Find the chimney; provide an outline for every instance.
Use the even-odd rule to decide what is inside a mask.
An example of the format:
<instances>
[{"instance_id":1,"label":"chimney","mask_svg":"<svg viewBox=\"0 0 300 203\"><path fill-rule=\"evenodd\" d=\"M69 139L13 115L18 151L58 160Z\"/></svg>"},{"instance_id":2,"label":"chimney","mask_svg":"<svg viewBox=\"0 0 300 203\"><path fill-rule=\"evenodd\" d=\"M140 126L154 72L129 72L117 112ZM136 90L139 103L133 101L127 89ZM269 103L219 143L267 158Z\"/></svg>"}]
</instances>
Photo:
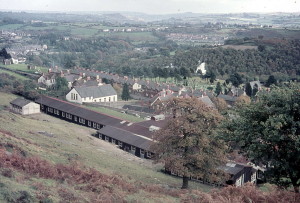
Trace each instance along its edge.
<instances>
[{"instance_id":1,"label":"chimney","mask_svg":"<svg viewBox=\"0 0 300 203\"><path fill-rule=\"evenodd\" d=\"M96 79L99 80L100 79L99 75L96 75Z\"/></svg>"},{"instance_id":2,"label":"chimney","mask_svg":"<svg viewBox=\"0 0 300 203\"><path fill-rule=\"evenodd\" d=\"M67 73L70 74L70 70L68 68Z\"/></svg>"},{"instance_id":3,"label":"chimney","mask_svg":"<svg viewBox=\"0 0 300 203\"><path fill-rule=\"evenodd\" d=\"M60 72L60 77L64 77L64 74L62 70Z\"/></svg>"},{"instance_id":4,"label":"chimney","mask_svg":"<svg viewBox=\"0 0 300 203\"><path fill-rule=\"evenodd\" d=\"M48 73L51 73L52 71L51 67L49 70L48 68Z\"/></svg>"},{"instance_id":5,"label":"chimney","mask_svg":"<svg viewBox=\"0 0 300 203\"><path fill-rule=\"evenodd\" d=\"M83 73L81 72L78 74L81 76L83 76Z\"/></svg>"},{"instance_id":6,"label":"chimney","mask_svg":"<svg viewBox=\"0 0 300 203\"><path fill-rule=\"evenodd\" d=\"M87 76L87 81L91 79L90 76Z\"/></svg>"}]
</instances>

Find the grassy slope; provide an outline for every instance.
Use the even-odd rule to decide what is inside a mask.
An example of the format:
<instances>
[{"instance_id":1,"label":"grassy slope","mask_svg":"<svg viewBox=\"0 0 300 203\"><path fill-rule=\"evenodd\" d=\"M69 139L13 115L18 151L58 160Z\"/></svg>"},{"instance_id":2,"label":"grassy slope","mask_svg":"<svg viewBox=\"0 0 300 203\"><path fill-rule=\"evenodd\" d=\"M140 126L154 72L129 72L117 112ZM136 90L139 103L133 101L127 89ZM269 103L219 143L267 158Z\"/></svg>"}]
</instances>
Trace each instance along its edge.
<instances>
[{"instance_id":1,"label":"grassy slope","mask_svg":"<svg viewBox=\"0 0 300 203\"><path fill-rule=\"evenodd\" d=\"M28 78L19 74L9 71L1 69L0 68L0 73L5 73L13 76L17 78L17 79L24 80L28 80Z\"/></svg>"},{"instance_id":2,"label":"grassy slope","mask_svg":"<svg viewBox=\"0 0 300 203\"><path fill-rule=\"evenodd\" d=\"M10 131L14 136L7 136L0 132L0 143L12 143L20 147L31 156L36 155L53 163L68 163L73 161L77 161L87 166L92 167L108 175L119 174L126 180L131 181L141 181L144 183L167 185L171 187L180 187L181 179L169 176L159 172L160 166L154 166L148 161L136 157L120 150L111 144L90 136L95 131L90 129L66 122L49 116L44 114L39 114L31 116L23 116L11 113L7 110L9 102L16 97L14 95L6 94L0 92L0 130ZM31 178L20 183L11 179L3 182L1 174L1 182L5 184L5 188L15 188L24 187L27 192L33 189L28 185L33 185L37 183ZM209 186L196 183L192 183L191 186L206 191L210 190ZM132 200L140 197L140 194L135 194L127 197ZM38 132L46 132L54 136L47 136ZM51 190L54 196L57 195L56 192ZM45 186L45 181L39 179Z\"/></svg>"},{"instance_id":3,"label":"grassy slope","mask_svg":"<svg viewBox=\"0 0 300 203\"><path fill-rule=\"evenodd\" d=\"M34 70L28 70L27 65L28 64L12 64L10 65L3 65L3 67L8 68L13 70L17 70L31 73L40 72L44 72L45 74L48 70L48 68L44 67L36 67L36 69Z\"/></svg>"}]
</instances>

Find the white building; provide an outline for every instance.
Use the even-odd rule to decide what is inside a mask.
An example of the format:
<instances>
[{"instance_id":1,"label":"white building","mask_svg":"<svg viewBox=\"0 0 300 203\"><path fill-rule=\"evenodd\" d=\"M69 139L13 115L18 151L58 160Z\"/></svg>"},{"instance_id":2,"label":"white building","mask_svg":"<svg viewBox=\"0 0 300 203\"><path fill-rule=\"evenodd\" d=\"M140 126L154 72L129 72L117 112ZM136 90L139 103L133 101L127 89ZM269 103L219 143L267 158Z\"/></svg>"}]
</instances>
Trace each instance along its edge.
<instances>
[{"instance_id":1,"label":"white building","mask_svg":"<svg viewBox=\"0 0 300 203\"><path fill-rule=\"evenodd\" d=\"M53 72L49 72L48 74L43 74L39 79L38 77L38 82L39 84L43 84L47 86L48 87L49 87L55 84L56 82L56 78L61 74Z\"/></svg>"},{"instance_id":2,"label":"white building","mask_svg":"<svg viewBox=\"0 0 300 203\"><path fill-rule=\"evenodd\" d=\"M40 113L40 105L36 103L26 100L22 98L18 98L10 102L11 105L10 109L14 112L24 115L34 114L36 113Z\"/></svg>"},{"instance_id":3,"label":"white building","mask_svg":"<svg viewBox=\"0 0 300 203\"><path fill-rule=\"evenodd\" d=\"M83 104L81 103L101 102L116 102L117 100L117 93L114 89L110 84L106 84L108 85L97 86L83 87L76 87L71 90L66 96L67 101Z\"/></svg>"},{"instance_id":4,"label":"white building","mask_svg":"<svg viewBox=\"0 0 300 203\"><path fill-rule=\"evenodd\" d=\"M196 71L197 74L199 71L200 70L203 76L204 75L205 75L207 71L205 68L205 62L201 63L197 68Z\"/></svg>"}]
</instances>

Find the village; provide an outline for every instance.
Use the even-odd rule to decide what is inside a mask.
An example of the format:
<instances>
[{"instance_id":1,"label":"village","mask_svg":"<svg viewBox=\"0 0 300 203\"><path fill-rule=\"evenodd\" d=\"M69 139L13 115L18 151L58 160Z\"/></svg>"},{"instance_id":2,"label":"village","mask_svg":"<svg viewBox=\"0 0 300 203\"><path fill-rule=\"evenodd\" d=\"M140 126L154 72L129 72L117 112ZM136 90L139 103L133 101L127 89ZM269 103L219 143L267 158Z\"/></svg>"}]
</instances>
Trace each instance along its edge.
<instances>
[{"instance_id":1,"label":"village","mask_svg":"<svg viewBox=\"0 0 300 203\"><path fill-rule=\"evenodd\" d=\"M151 160L153 153L150 148L151 145L154 141L153 136L155 132L167 125L168 119L171 115L164 114L163 109L166 101L172 98L188 98L195 97L204 103L209 108L217 108L214 102L217 98L225 102L228 108L234 107L238 98L246 95L244 88L232 88L228 94L221 93L217 95L212 91L201 89L195 89L168 83L159 83L154 81L131 78L101 71L91 70L82 68L68 69L61 69L57 67L53 67L38 77L37 82L40 88L44 93L38 99L34 101L18 98L11 102L11 110L24 115L42 112L63 120L91 128L96 130L97 132L94 136L104 141L108 142L129 153L140 158ZM255 183L263 181L263 174L264 168L255 165L239 155L232 157L224 167L224 171L230 174L230 180L226 181L226 184L241 186L248 182ZM121 113L135 116L145 121L132 122L88 109L89 105L96 106L100 106L112 109ZM64 78L67 82L69 90L64 97L56 98L47 95L47 90L54 86L58 78ZM124 88L126 84L131 98L137 98L128 102L122 101L114 87ZM193 180L212 185L219 186L219 183L212 183L205 180L198 180L193 177L189 177ZM259 81L252 81L251 86L257 85L261 91L262 87ZM206 72L204 63L198 67L202 72ZM176 172L168 171L170 174L177 175ZM108 84L104 83L105 80Z\"/></svg>"}]
</instances>

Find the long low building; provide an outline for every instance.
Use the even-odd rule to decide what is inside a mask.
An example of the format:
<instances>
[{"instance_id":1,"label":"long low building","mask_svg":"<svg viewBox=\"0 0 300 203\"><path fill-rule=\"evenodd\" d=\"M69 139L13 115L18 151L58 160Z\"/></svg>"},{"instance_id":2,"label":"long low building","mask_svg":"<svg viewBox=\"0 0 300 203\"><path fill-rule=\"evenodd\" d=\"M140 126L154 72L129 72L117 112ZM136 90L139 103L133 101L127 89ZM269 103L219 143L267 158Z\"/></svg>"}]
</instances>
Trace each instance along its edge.
<instances>
[{"instance_id":1,"label":"long low building","mask_svg":"<svg viewBox=\"0 0 300 203\"><path fill-rule=\"evenodd\" d=\"M122 149L139 157L148 159L152 158L153 154L150 150L150 147L153 142L153 140L149 138L145 137L141 135L135 134L132 132L122 129L110 126L105 126L105 127L99 130L98 131L98 137L101 139L111 143L117 145Z\"/></svg>"},{"instance_id":2,"label":"long low building","mask_svg":"<svg viewBox=\"0 0 300 203\"><path fill-rule=\"evenodd\" d=\"M120 127L126 124L129 124L130 122L114 117L101 113L82 107L78 105L54 98L46 96L42 96L36 100L36 103L39 103L42 111L53 116L58 117L67 121L82 125L96 129L100 129L107 125L115 126L116 127Z\"/></svg>"},{"instance_id":3,"label":"long low building","mask_svg":"<svg viewBox=\"0 0 300 203\"><path fill-rule=\"evenodd\" d=\"M150 134L152 133L149 128L145 127L117 118L88 109L81 106L54 98L46 96L42 96L35 101L40 104L42 111L48 114L64 120L88 127L98 130L98 138L108 141L117 145L122 149L143 158L151 158L152 154L149 150L151 143L153 142Z\"/></svg>"}]
</instances>

